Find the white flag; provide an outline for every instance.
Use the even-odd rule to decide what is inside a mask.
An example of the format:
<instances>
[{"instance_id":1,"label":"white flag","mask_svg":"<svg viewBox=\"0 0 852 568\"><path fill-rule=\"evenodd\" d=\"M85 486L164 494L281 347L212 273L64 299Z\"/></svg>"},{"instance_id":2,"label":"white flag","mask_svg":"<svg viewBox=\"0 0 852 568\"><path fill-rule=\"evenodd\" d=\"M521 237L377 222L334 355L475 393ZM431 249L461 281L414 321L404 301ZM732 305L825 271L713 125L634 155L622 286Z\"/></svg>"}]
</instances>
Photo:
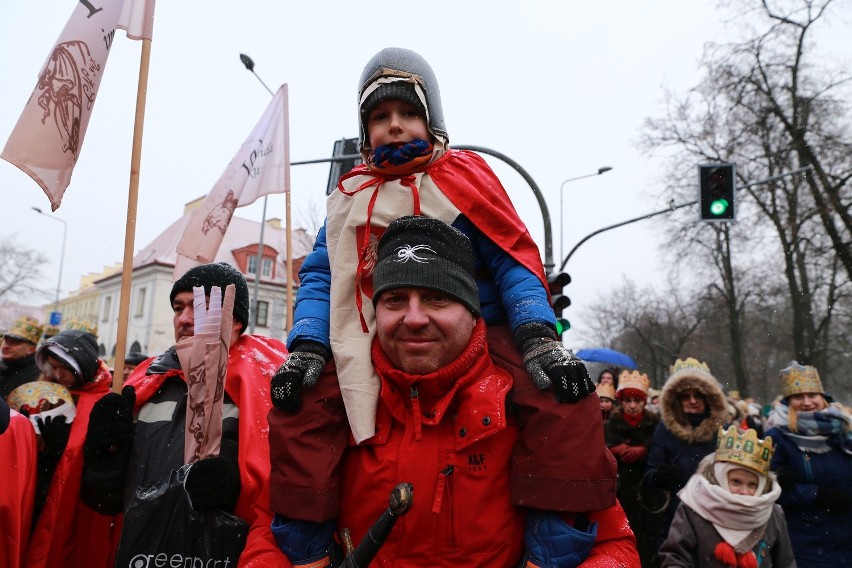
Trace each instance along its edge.
<instances>
[{"instance_id":1,"label":"white flag","mask_svg":"<svg viewBox=\"0 0 852 568\"><path fill-rule=\"evenodd\" d=\"M37 83L25 107L0 156L26 173L39 184L47 195L54 211L59 207L80 152L117 27L124 28L133 39L151 39L155 0L80 0L75 8L38 76Z\"/></svg>"},{"instance_id":2,"label":"white flag","mask_svg":"<svg viewBox=\"0 0 852 568\"><path fill-rule=\"evenodd\" d=\"M199 208L195 210L177 247L178 259L174 273L179 277L187 269L198 264L212 262L215 257L236 208L254 203L260 197L274 193L284 193L290 190L289 159L289 140L287 106L287 84L280 87L258 123Z\"/></svg>"}]
</instances>

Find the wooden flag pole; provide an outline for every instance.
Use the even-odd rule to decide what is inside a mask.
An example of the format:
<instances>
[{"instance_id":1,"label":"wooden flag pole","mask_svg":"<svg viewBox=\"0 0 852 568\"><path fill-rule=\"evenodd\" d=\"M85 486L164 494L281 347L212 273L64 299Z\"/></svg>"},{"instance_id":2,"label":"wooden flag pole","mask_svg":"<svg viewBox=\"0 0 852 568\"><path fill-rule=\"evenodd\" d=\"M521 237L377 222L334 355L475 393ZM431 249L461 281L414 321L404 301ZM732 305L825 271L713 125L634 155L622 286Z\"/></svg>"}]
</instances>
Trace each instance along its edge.
<instances>
[{"instance_id":1,"label":"wooden flag pole","mask_svg":"<svg viewBox=\"0 0 852 568\"><path fill-rule=\"evenodd\" d=\"M286 270L287 274L286 285L286 312L285 339L292 327L293 323L294 302L293 299L293 265L292 242L291 205L290 160L289 119L289 95L288 86L285 82L283 86L284 92L284 110L287 127L285 130L285 166L287 169L285 173L285 193L286 215Z\"/></svg>"},{"instance_id":2,"label":"wooden flag pole","mask_svg":"<svg viewBox=\"0 0 852 568\"><path fill-rule=\"evenodd\" d=\"M125 240L119 308L118 332L117 337L112 388L113 392L122 392L124 361L126 349L132 274L133 270L132 266L136 227L138 192L140 174L142 142L151 48L151 39L142 39L142 46L132 149Z\"/></svg>"}]
</instances>

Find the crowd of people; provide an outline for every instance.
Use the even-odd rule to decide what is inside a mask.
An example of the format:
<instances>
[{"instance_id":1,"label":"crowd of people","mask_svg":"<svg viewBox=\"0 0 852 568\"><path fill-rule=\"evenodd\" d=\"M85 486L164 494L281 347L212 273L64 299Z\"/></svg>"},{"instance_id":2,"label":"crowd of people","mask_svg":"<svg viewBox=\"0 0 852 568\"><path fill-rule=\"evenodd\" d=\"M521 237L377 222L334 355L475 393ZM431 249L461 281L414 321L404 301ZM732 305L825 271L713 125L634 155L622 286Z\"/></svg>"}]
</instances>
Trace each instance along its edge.
<instances>
[{"instance_id":1,"label":"crowd of people","mask_svg":"<svg viewBox=\"0 0 852 568\"><path fill-rule=\"evenodd\" d=\"M652 403L648 376L635 371L608 368L599 374L597 390L605 420L606 441L619 463L618 498L626 512L637 539L642 566L839 566L852 562L852 544L844 538L852 524L852 412L824 391L817 368L793 361L778 373L778 395L766 413L760 404L726 391L705 363L689 358L674 362L656 403Z\"/></svg>"},{"instance_id":2,"label":"crowd of people","mask_svg":"<svg viewBox=\"0 0 852 568\"><path fill-rule=\"evenodd\" d=\"M111 392L112 373L98 354L94 328L76 325L43 339L39 322L22 317L4 334L0 372L0 450L5 476L0 488L0 563L11 568L201 566L294 567L354 566L528 568L683 566L755 568L852 564L852 541L843 538L852 522L852 418L824 392L816 368L794 362L780 372L780 402L767 418L727 395L706 364L691 358L675 361L661 391L655 392L642 372L606 369L595 386L584 365L557 336L539 252L492 170L476 154L450 149L436 77L423 57L405 49L387 48L368 61L358 86L359 143L365 164L344 175L328 200L327 220L302 268L293 325L286 342L245 333L250 311L246 278L228 263L203 264L185 272L171 288L175 345L156 357L128 354L120 392ZM205 388L216 406L204 407L195 396Z\"/></svg>"}]
</instances>

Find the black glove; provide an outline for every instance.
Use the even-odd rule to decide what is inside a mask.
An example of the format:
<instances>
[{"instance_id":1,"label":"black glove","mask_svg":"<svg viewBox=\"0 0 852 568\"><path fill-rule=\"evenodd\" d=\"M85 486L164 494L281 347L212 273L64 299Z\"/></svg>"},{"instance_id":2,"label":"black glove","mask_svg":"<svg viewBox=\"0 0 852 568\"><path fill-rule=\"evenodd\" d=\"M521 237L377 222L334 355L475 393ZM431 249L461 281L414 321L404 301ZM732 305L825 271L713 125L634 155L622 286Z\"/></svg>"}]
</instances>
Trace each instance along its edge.
<instances>
[{"instance_id":1,"label":"black glove","mask_svg":"<svg viewBox=\"0 0 852 568\"><path fill-rule=\"evenodd\" d=\"M293 346L286 360L272 377L270 390L272 403L281 410L290 413L296 412L301 406L301 388L314 386L332 355L329 348L318 342L305 340L296 342Z\"/></svg>"},{"instance_id":2,"label":"black glove","mask_svg":"<svg viewBox=\"0 0 852 568\"><path fill-rule=\"evenodd\" d=\"M661 489L671 491L676 491L680 489L686 484L687 478L681 470L676 466L667 464L660 467L653 475L654 483Z\"/></svg>"},{"instance_id":3,"label":"black glove","mask_svg":"<svg viewBox=\"0 0 852 568\"><path fill-rule=\"evenodd\" d=\"M200 511L207 510L220 510L228 512L233 512L239 496L241 485L239 467L235 459L226 457L216 456L197 461L190 467L183 486L189 495L193 508Z\"/></svg>"},{"instance_id":4,"label":"black glove","mask_svg":"<svg viewBox=\"0 0 852 568\"><path fill-rule=\"evenodd\" d=\"M513 338L524 356L524 364L527 372L537 387L542 390L553 387L556 399L560 402L576 403L593 392L595 388L583 363L557 339L555 332L547 324L535 322L519 326L513 333Z\"/></svg>"},{"instance_id":5,"label":"black glove","mask_svg":"<svg viewBox=\"0 0 852 568\"><path fill-rule=\"evenodd\" d=\"M852 494L844 490L830 487L820 486L817 491L817 494L813 504L817 507L824 509L830 512L839 513L844 513L852 509Z\"/></svg>"},{"instance_id":6,"label":"black glove","mask_svg":"<svg viewBox=\"0 0 852 568\"><path fill-rule=\"evenodd\" d=\"M782 491L787 492L793 491L795 484L794 474L791 468L787 467L781 467L776 472L776 480Z\"/></svg>"},{"instance_id":7,"label":"black glove","mask_svg":"<svg viewBox=\"0 0 852 568\"><path fill-rule=\"evenodd\" d=\"M38 429L44 443L44 449L41 455L48 455L54 458L58 459L64 451L68 441L70 433L71 425L67 423L65 416L58 416L54 417L46 416L43 421L41 417L36 417L36 421Z\"/></svg>"},{"instance_id":8,"label":"black glove","mask_svg":"<svg viewBox=\"0 0 852 568\"><path fill-rule=\"evenodd\" d=\"M134 388L130 386L125 386L120 395L112 392L104 396L96 402L91 411L84 449L84 454L87 459L104 460L124 452L129 452L134 436L133 411L136 397Z\"/></svg>"}]
</instances>

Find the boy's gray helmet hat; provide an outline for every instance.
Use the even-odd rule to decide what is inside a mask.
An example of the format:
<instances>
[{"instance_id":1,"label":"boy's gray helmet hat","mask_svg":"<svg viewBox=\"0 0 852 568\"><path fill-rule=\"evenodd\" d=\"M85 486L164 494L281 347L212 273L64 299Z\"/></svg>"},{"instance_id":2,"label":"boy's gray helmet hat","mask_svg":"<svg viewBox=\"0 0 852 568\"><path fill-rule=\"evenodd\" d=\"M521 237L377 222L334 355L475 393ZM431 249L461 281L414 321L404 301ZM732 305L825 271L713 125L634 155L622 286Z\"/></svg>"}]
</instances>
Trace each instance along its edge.
<instances>
[{"instance_id":1,"label":"boy's gray helmet hat","mask_svg":"<svg viewBox=\"0 0 852 568\"><path fill-rule=\"evenodd\" d=\"M448 142L448 136L445 126L440 94L436 77L431 67L425 59L416 52L402 48L390 47L382 50L372 57L363 70L360 78L358 96L360 135L359 145L361 149L369 147L365 122L367 117L363 116L361 110L361 100L365 89L380 77L393 76L410 77L417 81L425 95L428 118L428 128L433 135Z\"/></svg>"}]
</instances>

